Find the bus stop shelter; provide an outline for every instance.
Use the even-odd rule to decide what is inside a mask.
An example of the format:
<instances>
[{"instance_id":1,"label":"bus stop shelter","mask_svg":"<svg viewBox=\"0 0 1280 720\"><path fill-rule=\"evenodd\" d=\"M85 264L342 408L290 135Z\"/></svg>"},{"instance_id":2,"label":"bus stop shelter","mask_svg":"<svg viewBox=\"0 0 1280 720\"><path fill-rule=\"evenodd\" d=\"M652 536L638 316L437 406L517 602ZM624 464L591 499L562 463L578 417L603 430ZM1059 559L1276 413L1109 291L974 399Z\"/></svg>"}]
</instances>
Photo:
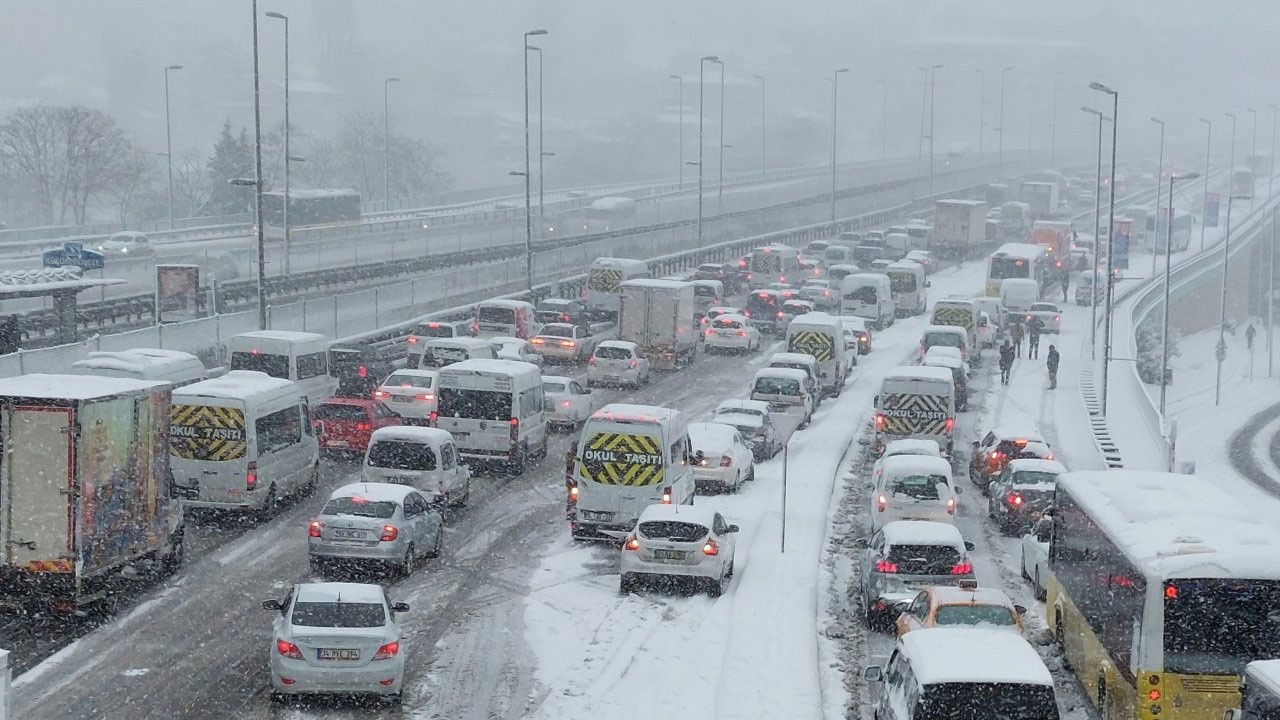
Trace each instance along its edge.
<instances>
[{"instance_id":1,"label":"bus stop shelter","mask_svg":"<svg viewBox=\"0 0 1280 720\"><path fill-rule=\"evenodd\" d=\"M103 286L124 284L126 280L105 278L84 278L79 267L50 267L0 272L0 309L4 301L25 298L52 298L54 313L56 318L55 339L56 344L64 344L78 341L77 295L82 291ZM14 352L19 338L13 335L16 328L10 329L14 321L10 321L0 328L0 352Z\"/></svg>"}]
</instances>

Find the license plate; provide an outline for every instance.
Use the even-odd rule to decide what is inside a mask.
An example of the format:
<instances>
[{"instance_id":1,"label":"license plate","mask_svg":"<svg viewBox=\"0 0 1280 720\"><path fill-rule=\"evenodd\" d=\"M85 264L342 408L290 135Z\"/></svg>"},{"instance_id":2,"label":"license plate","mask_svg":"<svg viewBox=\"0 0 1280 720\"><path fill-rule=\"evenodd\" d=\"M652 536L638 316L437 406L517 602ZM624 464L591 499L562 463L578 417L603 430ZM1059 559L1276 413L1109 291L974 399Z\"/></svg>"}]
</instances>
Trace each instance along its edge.
<instances>
[{"instance_id":1,"label":"license plate","mask_svg":"<svg viewBox=\"0 0 1280 720\"><path fill-rule=\"evenodd\" d=\"M585 520L592 521L607 521L612 520L613 514L612 512L606 512L584 511L583 514Z\"/></svg>"},{"instance_id":2,"label":"license plate","mask_svg":"<svg viewBox=\"0 0 1280 720\"><path fill-rule=\"evenodd\" d=\"M350 649L318 648L316 657L320 660L347 660L345 661L357 660L361 657L359 649Z\"/></svg>"},{"instance_id":3,"label":"license plate","mask_svg":"<svg viewBox=\"0 0 1280 720\"><path fill-rule=\"evenodd\" d=\"M392 396L393 402L400 403L408 403L413 402L414 397L410 396Z\"/></svg>"},{"instance_id":4,"label":"license plate","mask_svg":"<svg viewBox=\"0 0 1280 720\"><path fill-rule=\"evenodd\" d=\"M451 433L453 438L456 440L463 440L468 438L470 434L469 432L452 431Z\"/></svg>"},{"instance_id":5,"label":"license plate","mask_svg":"<svg viewBox=\"0 0 1280 720\"><path fill-rule=\"evenodd\" d=\"M341 529L335 529L333 532L335 538L344 539L354 539L363 538L365 534L363 530Z\"/></svg>"},{"instance_id":6,"label":"license plate","mask_svg":"<svg viewBox=\"0 0 1280 720\"><path fill-rule=\"evenodd\" d=\"M684 560L687 554L683 551L664 549L654 549L654 555L655 559L668 560Z\"/></svg>"}]
</instances>

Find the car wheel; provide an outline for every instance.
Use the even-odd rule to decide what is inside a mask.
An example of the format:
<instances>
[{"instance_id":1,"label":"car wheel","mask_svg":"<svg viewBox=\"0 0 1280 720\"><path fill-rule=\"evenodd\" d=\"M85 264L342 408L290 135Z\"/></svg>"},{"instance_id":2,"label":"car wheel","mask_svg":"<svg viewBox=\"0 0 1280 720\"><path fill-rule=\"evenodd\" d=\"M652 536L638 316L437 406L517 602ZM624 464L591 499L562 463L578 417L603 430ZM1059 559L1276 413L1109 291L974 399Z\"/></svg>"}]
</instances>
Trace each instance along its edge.
<instances>
[{"instance_id":1,"label":"car wheel","mask_svg":"<svg viewBox=\"0 0 1280 720\"><path fill-rule=\"evenodd\" d=\"M183 563L185 554L185 527L180 527L176 533L170 538L170 551L164 555L161 561L161 570L164 574L169 575L175 574L181 567Z\"/></svg>"},{"instance_id":2,"label":"car wheel","mask_svg":"<svg viewBox=\"0 0 1280 720\"><path fill-rule=\"evenodd\" d=\"M273 484L269 489L267 495L261 508L258 509L256 513L257 518L260 522L264 522L268 520L277 512L279 503L276 488Z\"/></svg>"},{"instance_id":3,"label":"car wheel","mask_svg":"<svg viewBox=\"0 0 1280 720\"><path fill-rule=\"evenodd\" d=\"M434 540L432 551L425 556L429 558L435 558L439 557L443 546L444 532L442 525L437 528Z\"/></svg>"},{"instance_id":4,"label":"car wheel","mask_svg":"<svg viewBox=\"0 0 1280 720\"><path fill-rule=\"evenodd\" d=\"M317 463L314 467L306 485L302 489L301 495L308 496L314 493L318 486L319 480L319 464Z\"/></svg>"},{"instance_id":5,"label":"car wheel","mask_svg":"<svg viewBox=\"0 0 1280 720\"><path fill-rule=\"evenodd\" d=\"M464 507L468 504L470 496L470 478L468 478L464 486L459 498L455 504L455 507Z\"/></svg>"},{"instance_id":6,"label":"car wheel","mask_svg":"<svg viewBox=\"0 0 1280 720\"><path fill-rule=\"evenodd\" d=\"M710 578L706 579L706 592L709 597L713 598L717 598L721 597L728 583L728 577L723 574L717 578Z\"/></svg>"},{"instance_id":7,"label":"car wheel","mask_svg":"<svg viewBox=\"0 0 1280 720\"><path fill-rule=\"evenodd\" d=\"M1027 571L1025 563L1025 551L1020 553L1020 573L1022 578L1029 581L1031 580L1031 578Z\"/></svg>"},{"instance_id":8,"label":"car wheel","mask_svg":"<svg viewBox=\"0 0 1280 720\"><path fill-rule=\"evenodd\" d=\"M414 547L411 543L406 550L405 555L399 567L400 574L407 577L412 574L416 566L416 556Z\"/></svg>"},{"instance_id":9,"label":"car wheel","mask_svg":"<svg viewBox=\"0 0 1280 720\"><path fill-rule=\"evenodd\" d=\"M325 575L325 566L323 561L319 558L313 556L309 558L308 569L311 576L323 578Z\"/></svg>"},{"instance_id":10,"label":"car wheel","mask_svg":"<svg viewBox=\"0 0 1280 720\"><path fill-rule=\"evenodd\" d=\"M379 700L382 704L394 706L402 705L403 693L395 693L393 694L380 696Z\"/></svg>"},{"instance_id":11,"label":"car wheel","mask_svg":"<svg viewBox=\"0 0 1280 720\"><path fill-rule=\"evenodd\" d=\"M270 692L270 700L273 705L282 705L286 703L288 699L285 694L277 692Z\"/></svg>"},{"instance_id":12,"label":"car wheel","mask_svg":"<svg viewBox=\"0 0 1280 720\"><path fill-rule=\"evenodd\" d=\"M1042 601L1047 599L1047 589L1041 582L1038 566L1034 572L1034 576L1032 580L1034 594L1037 599Z\"/></svg>"}]
</instances>

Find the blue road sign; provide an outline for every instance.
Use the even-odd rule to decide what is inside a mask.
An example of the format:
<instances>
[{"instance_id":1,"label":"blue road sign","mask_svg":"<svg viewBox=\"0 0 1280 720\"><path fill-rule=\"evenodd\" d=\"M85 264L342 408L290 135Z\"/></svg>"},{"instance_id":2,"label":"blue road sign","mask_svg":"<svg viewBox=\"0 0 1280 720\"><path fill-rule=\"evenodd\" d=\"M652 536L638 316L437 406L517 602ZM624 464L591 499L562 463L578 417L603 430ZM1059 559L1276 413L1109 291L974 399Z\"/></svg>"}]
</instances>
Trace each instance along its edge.
<instances>
[{"instance_id":1,"label":"blue road sign","mask_svg":"<svg viewBox=\"0 0 1280 720\"><path fill-rule=\"evenodd\" d=\"M47 251L41 254L44 267L52 267L75 266L84 270L103 269L105 264L105 259L102 253L96 251L84 249L83 244L78 242L64 242L62 249Z\"/></svg>"},{"instance_id":2,"label":"blue road sign","mask_svg":"<svg viewBox=\"0 0 1280 720\"><path fill-rule=\"evenodd\" d=\"M1124 270L1129 268L1129 247L1130 241L1129 226L1118 223L1113 237L1114 259L1112 265L1114 269Z\"/></svg>"}]
</instances>

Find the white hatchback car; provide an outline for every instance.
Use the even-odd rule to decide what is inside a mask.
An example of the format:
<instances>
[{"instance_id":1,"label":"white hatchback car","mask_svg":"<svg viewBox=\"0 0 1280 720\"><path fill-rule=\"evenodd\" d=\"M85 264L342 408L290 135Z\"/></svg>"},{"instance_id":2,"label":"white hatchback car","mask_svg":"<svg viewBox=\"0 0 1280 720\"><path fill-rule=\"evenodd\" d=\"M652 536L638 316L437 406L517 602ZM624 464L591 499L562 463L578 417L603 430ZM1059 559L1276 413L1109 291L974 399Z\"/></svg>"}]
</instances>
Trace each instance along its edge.
<instances>
[{"instance_id":1,"label":"white hatchback car","mask_svg":"<svg viewBox=\"0 0 1280 720\"><path fill-rule=\"evenodd\" d=\"M752 451L736 427L724 423L689 423L688 430L691 447L694 453L692 460L695 483L698 490L713 489L736 492L742 482L754 479L754 464Z\"/></svg>"},{"instance_id":2,"label":"white hatchback car","mask_svg":"<svg viewBox=\"0 0 1280 720\"><path fill-rule=\"evenodd\" d=\"M741 315L729 314L721 314L712 320L709 327L704 331L704 352L732 350L743 353L748 353L760 348L762 337L760 331L754 327L749 318Z\"/></svg>"},{"instance_id":3,"label":"white hatchback car","mask_svg":"<svg viewBox=\"0 0 1280 720\"><path fill-rule=\"evenodd\" d=\"M607 384L626 385L637 387L649 381L650 375L650 364L635 342L612 340L601 342L597 347L588 362L587 383L588 387Z\"/></svg>"},{"instance_id":4,"label":"white hatchback car","mask_svg":"<svg viewBox=\"0 0 1280 720\"><path fill-rule=\"evenodd\" d=\"M958 490L954 485L950 464L947 460L937 457L906 455L897 455L877 461L873 471L870 511L873 529L878 530L887 523L899 520L923 520L952 523L957 509Z\"/></svg>"},{"instance_id":5,"label":"white hatchback car","mask_svg":"<svg viewBox=\"0 0 1280 720\"><path fill-rule=\"evenodd\" d=\"M545 405L549 410L547 421L548 427L566 428L570 430L583 424L597 408L598 404L593 393L576 380L563 376L544 375L542 379Z\"/></svg>"},{"instance_id":6,"label":"white hatchback car","mask_svg":"<svg viewBox=\"0 0 1280 720\"><path fill-rule=\"evenodd\" d=\"M1060 334L1062 312L1056 304L1047 302L1033 302L1025 316L1026 323L1030 323L1034 319L1038 319L1042 325L1041 333L1054 334Z\"/></svg>"},{"instance_id":7,"label":"white hatchback car","mask_svg":"<svg viewBox=\"0 0 1280 720\"><path fill-rule=\"evenodd\" d=\"M289 695L326 694L372 694L398 703L402 697L405 656L400 626L394 616L410 609L404 602L389 603L381 586L373 584L324 582L295 584L283 600L267 600L262 603L262 608L280 612L273 625L273 647L268 651L273 700L278 701Z\"/></svg>"},{"instance_id":8,"label":"white hatchback car","mask_svg":"<svg viewBox=\"0 0 1280 720\"><path fill-rule=\"evenodd\" d=\"M623 593L631 593L644 580L659 579L695 579L711 597L719 597L727 587L734 572L735 535L738 531L738 526L728 524L718 512L703 506L685 506L660 504L647 507L641 514L633 531L625 538L621 552L621 575L620 588Z\"/></svg>"},{"instance_id":9,"label":"white hatchback car","mask_svg":"<svg viewBox=\"0 0 1280 720\"><path fill-rule=\"evenodd\" d=\"M543 357L528 340L513 337L501 336L490 338L490 342L494 345L495 356L499 359L526 362L541 368L544 362Z\"/></svg>"},{"instance_id":10,"label":"white hatchback car","mask_svg":"<svg viewBox=\"0 0 1280 720\"><path fill-rule=\"evenodd\" d=\"M341 562L384 565L408 576L416 567L418 557L437 557L443 545L444 524L440 503L432 503L420 490L408 485L373 482L361 482L347 485L335 490L317 517L311 520L308 527L308 549L313 574L322 574L328 565Z\"/></svg>"},{"instance_id":11,"label":"white hatchback car","mask_svg":"<svg viewBox=\"0 0 1280 720\"><path fill-rule=\"evenodd\" d=\"M374 397L412 424L424 423L429 420L430 414L437 409L438 400L436 393L439 374L437 370L405 368L394 372L375 390Z\"/></svg>"}]
</instances>

